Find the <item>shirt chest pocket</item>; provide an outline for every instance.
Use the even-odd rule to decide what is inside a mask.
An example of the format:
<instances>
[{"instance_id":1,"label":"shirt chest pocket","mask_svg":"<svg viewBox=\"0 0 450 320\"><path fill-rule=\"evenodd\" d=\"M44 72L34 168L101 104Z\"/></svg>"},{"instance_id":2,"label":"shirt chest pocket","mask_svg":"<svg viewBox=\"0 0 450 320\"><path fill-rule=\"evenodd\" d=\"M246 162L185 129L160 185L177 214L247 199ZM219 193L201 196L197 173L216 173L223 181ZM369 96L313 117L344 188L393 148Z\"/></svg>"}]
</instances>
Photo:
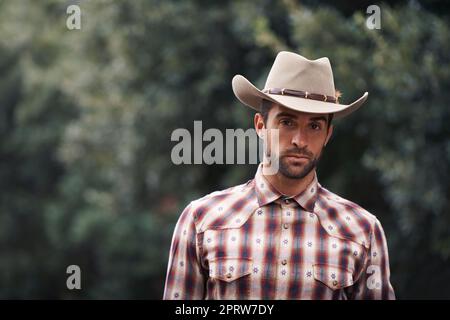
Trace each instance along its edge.
<instances>
[{"instance_id":1,"label":"shirt chest pocket","mask_svg":"<svg viewBox=\"0 0 450 320\"><path fill-rule=\"evenodd\" d=\"M314 275L314 279L324 284L329 288L333 290L341 289L353 285L353 275L351 271L347 269L343 268L339 266L328 264L314 264L313 267Z\"/></svg>"},{"instance_id":2,"label":"shirt chest pocket","mask_svg":"<svg viewBox=\"0 0 450 320\"><path fill-rule=\"evenodd\" d=\"M225 257L221 258L216 258L209 261L209 277L220 280L226 282L232 282L239 279L251 274L252 263L252 259L246 258L238 258Z\"/></svg>"}]
</instances>

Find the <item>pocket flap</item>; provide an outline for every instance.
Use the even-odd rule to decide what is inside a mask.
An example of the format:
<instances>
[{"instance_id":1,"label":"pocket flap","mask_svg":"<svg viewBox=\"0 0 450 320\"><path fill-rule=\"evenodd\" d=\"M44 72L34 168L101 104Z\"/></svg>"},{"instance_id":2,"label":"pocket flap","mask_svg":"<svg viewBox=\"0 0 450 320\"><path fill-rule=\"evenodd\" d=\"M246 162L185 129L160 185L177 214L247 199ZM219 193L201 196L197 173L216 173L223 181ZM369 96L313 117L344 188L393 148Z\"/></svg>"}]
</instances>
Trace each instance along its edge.
<instances>
[{"instance_id":1,"label":"pocket flap","mask_svg":"<svg viewBox=\"0 0 450 320\"><path fill-rule=\"evenodd\" d=\"M353 275L351 271L342 267L328 264L314 264L313 266L314 274L314 278L319 281L323 283L331 289L334 290L339 289L353 285Z\"/></svg>"},{"instance_id":2,"label":"pocket flap","mask_svg":"<svg viewBox=\"0 0 450 320\"><path fill-rule=\"evenodd\" d=\"M215 278L226 282L230 282L247 275L251 273L252 259L246 258L229 258L225 257L223 258L217 258L209 261L209 274L211 278Z\"/></svg>"}]
</instances>

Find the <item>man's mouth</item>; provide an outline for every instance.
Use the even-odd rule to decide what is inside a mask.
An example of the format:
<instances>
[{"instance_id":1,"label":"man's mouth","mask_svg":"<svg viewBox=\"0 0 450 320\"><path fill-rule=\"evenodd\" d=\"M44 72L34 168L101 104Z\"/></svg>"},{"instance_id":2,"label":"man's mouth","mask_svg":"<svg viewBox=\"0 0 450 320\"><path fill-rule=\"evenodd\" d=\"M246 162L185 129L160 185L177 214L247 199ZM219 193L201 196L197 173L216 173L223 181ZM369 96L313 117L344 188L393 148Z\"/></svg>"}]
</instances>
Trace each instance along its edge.
<instances>
[{"instance_id":1,"label":"man's mouth","mask_svg":"<svg viewBox=\"0 0 450 320\"><path fill-rule=\"evenodd\" d=\"M309 157L302 155L293 154L289 154L284 156L289 157L300 159L309 159Z\"/></svg>"}]
</instances>

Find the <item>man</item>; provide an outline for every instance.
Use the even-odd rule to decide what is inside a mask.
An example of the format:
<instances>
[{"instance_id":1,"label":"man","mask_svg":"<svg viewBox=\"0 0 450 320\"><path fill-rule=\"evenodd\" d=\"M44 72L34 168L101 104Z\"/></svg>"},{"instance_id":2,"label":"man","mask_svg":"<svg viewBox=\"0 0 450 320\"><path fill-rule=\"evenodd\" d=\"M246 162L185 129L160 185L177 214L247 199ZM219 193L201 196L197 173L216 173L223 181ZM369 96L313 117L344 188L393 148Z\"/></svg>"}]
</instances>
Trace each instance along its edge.
<instances>
[{"instance_id":1,"label":"man","mask_svg":"<svg viewBox=\"0 0 450 320\"><path fill-rule=\"evenodd\" d=\"M261 134L264 129L278 130L278 148L268 145L267 152L277 162L278 170L273 174L266 174L264 169L272 165L266 158L259 167L254 179L244 184L210 194L189 204L182 213L175 229L170 253L164 299L395 299L395 294L391 285L387 245L383 229L377 218L356 204L334 194L320 185L315 170L323 149L329 141L333 131L332 118L341 118L358 109L367 98L367 93L349 105L338 104L330 62L326 57L312 61L291 52L279 52L267 79L264 90L260 91L242 76L236 75L232 80L233 91L240 101L258 111L254 119L256 131Z\"/></svg>"}]
</instances>

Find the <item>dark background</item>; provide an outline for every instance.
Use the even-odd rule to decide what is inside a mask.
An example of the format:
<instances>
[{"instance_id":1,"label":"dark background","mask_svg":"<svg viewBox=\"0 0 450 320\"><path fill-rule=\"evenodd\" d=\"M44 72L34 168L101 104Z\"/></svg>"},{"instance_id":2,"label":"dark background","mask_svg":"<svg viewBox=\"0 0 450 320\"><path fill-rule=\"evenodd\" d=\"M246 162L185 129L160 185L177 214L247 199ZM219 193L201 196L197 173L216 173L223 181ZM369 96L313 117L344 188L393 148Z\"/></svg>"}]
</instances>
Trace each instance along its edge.
<instances>
[{"instance_id":1,"label":"dark background","mask_svg":"<svg viewBox=\"0 0 450 320\"><path fill-rule=\"evenodd\" d=\"M210 192L245 182L253 177L256 165L173 165L170 159L172 131L178 128L193 129L193 120L203 120L203 128L252 128L253 111L240 105L231 90L231 78L239 72L262 88L276 53L281 50L295 51L311 59L328 56L332 63L336 86L343 94L342 103L350 102L369 90L369 99L362 109L341 121L335 121L335 132L318 169L320 183L337 194L359 204L379 218L385 229L390 251L392 283L399 298L450 298L450 138L450 46L449 5L447 1L395 1L389 2L355 1L147 1L20 1L0 0L0 298L38 299L85 299L162 298L171 235L178 215L189 202ZM66 268L74 263L82 269L82 290L69 291L66 286ZM66 9L72 3L81 7L81 30L68 30ZM381 6L381 30L368 30L366 8L372 4Z\"/></svg>"}]
</instances>

